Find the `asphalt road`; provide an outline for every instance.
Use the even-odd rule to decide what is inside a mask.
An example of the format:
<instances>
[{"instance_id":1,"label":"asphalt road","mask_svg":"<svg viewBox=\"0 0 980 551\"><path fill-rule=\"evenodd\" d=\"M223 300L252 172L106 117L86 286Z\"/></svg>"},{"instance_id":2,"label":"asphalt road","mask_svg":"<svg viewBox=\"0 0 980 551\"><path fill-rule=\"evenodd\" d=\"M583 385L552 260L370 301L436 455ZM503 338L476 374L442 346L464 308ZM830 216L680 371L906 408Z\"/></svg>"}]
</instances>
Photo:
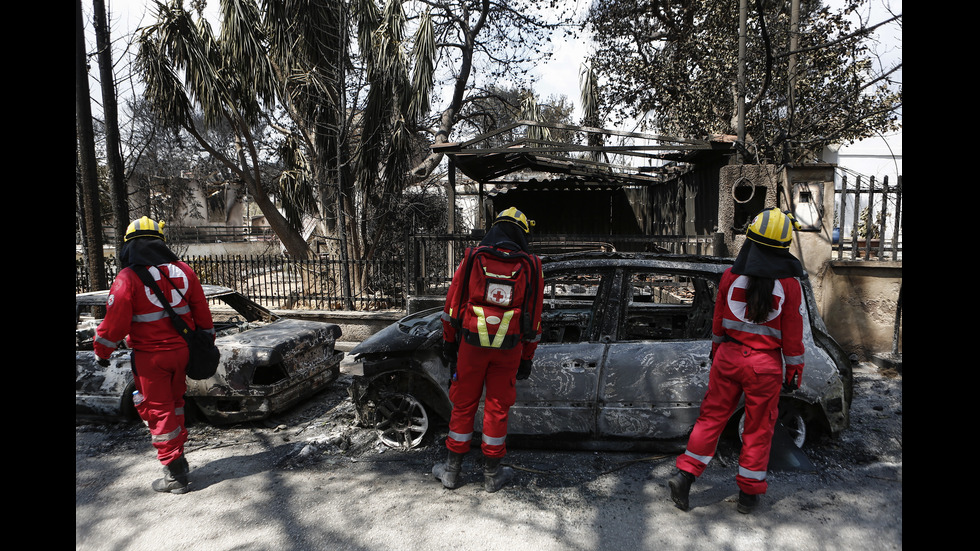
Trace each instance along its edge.
<instances>
[{"instance_id":1,"label":"asphalt road","mask_svg":"<svg viewBox=\"0 0 980 551\"><path fill-rule=\"evenodd\" d=\"M143 427L134 424L76 424L76 550L369 550L373 551L506 550L813 550L842 549L885 550L902 549L902 375L884 374L870 365L858 372L851 426L840 439L819 441L806 448L811 467L770 469L770 489L757 511L748 516L735 511L737 450L725 445L691 491L692 510L685 513L672 506L666 487L675 456L669 454L512 449L506 460L517 469L516 483L492 495L483 491L477 453L467 457L468 483L454 491L445 490L430 474L431 465L443 457L440 439L422 449L402 451L379 447L372 431L353 426L353 413L343 387L350 379L343 375L337 387L314 397L311 403L269 423L227 428L195 425L187 447L193 491L184 495L156 494L148 487L161 473Z\"/></svg>"}]
</instances>

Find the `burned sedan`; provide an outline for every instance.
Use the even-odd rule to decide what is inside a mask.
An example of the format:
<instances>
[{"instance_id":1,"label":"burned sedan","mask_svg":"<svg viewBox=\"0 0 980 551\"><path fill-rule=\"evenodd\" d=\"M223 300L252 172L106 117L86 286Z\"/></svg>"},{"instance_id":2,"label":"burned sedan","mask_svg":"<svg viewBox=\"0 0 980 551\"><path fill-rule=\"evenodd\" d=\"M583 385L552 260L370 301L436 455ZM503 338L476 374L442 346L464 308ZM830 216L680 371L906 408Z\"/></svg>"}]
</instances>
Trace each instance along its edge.
<instances>
[{"instance_id":1,"label":"burned sedan","mask_svg":"<svg viewBox=\"0 0 980 551\"><path fill-rule=\"evenodd\" d=\"M341 333L340 327L334 324L281 318L237 292L224 287L205 285L204 290L211 305L221 358L216 374L207 380L187 380L186 400L191 411L197 410L210 423L223 424L259 420L286 409L309 397L337 379L343 352L335 350L334 346ZM120 349L111 355L109 368L100 368L92 351L92 341L108 291L76 294L76 415L135 418L136 414L132 403L133 381L130 350Z\"/></svg>"},{"instance_id":2,"label":"burned sedan","mask_svg":"<svg viewBox=\"0 0 980 551\"><path fill-rule=\"evenodd\" d=\"M719 280L731 259L640 253L575 253L544 258L545 286L542 341L537 349L531 378L517 382L517 399L509 414L508 441L531 441L598 449L626 449L642 447L682 450L699 412L709 379L712 317ZM349 390L361 423L376 427L383 441L393 446L416 447L437 421L447 421L452 408L448 395L449 369L440 359L441 308L412 314L367 339L350 352L360 367ZM848 426L852 383L849 359L829 335L817 311L810 282L804 278L806 367L801 389L780 396L780 420L799 447L810 430L836 434ZM742 410L734 414L731 427L736 431ZM483 417L477 414L477 431Z\"/></svg>"}]
</instances>

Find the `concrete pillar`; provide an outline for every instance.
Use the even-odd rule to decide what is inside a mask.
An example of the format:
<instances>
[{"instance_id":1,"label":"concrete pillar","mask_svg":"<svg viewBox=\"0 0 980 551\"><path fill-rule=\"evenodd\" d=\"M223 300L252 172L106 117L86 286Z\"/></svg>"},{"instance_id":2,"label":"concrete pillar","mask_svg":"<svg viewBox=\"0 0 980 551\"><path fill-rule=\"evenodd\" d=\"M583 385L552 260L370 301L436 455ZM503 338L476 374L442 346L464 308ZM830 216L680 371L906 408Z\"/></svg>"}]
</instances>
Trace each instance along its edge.
<instances>
[{"instance_id":1,"label":"concrete pillar","mask_svg":"<svg viewBox=\"0 0 980 551\"><path fill-rule=\"evenodd\" d=\"M736 257L745 238L744 233L748 225L756 214L766 208L777 206L777 194L779 178L779 167L771 165L727 165L720 169L718 225L718 232L722 235L728 256Z\"/></svg>"},{"instance_id":2,"label":"concrete pillar","mask_svg":"<svg viewBox=\"0 0 980 551\"><path fill-rule=\"evenodd\" d=\"M792 251L803 263L805 268L812 276L823 272L827 263L831 258L833 230L834 196L834 165L826 164L812 165L786 166L782 175L782 192L789 202L779 208L792 211L802 228L795 233ZM815 292L818 284L814 282Z\"/></svg>"}]
</instances>

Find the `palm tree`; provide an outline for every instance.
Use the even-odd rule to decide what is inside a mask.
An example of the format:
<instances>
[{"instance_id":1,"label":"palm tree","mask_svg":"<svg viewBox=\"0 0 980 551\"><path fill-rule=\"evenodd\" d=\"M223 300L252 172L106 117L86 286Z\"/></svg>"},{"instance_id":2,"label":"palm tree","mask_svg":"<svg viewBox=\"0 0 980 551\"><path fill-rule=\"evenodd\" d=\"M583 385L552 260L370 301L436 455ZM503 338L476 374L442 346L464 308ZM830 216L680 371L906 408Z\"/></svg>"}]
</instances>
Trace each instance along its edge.
<instances>
[{"instance_id":1,"label":"palm tree","mask_svg":"<svg viewBox=\"0 0 980 551\"><path fill-rule=\"evenodd\" d=\"M598 79L591 61L580 68L580 92L583 114L583 125L592 128L598 128L602 127L599 105L599 96ZM603 137L601 133L589 132L588 137L588 143L589 147L600 148L603 144ZM598 149L592 149L587 156L594 161L601 161L601 154Z\"/></svg>"},{"instance_id":2,"label":"palm tree","mask_svg":"<svg viewBox=\"0 0 980 551\"><path fill-rule=\"evenodd\" d=\"M355 176L361 200L358 211L365 215L362 220L371 220L370 230L366 224L362 226L363 248L359 250L362 258L371 259L378 245L377 239L382 235L388 217L396 206L402 191L414 179L408 174L412 160L419 157L421 146L415 133L420 117L428 112L432 85L435 50L432 20L429 11L422 13L414 35L411 59L407 58L402 48L407 20L400 1L389 1L382 12L372 0L356 0L354 10L356 20L359 52L364 61L368 88L366 102L361 115L361 134L355 153Z\"/></svg>"},{"instance_id":3,"label":"palm tree","mask_svg":"<svg viewBox=\"0 0 980 551\"><path fill-rule=\"evenodd\" d=\"M222 34L216 37L206 19L198 17L195 22L179 1L156 2L157 22L141 31L136 65L146 85L144 95L164 124L187 131L210 155L219 160L240 178L291 256L302 259L308 255L309 247L298 231L279 211L270 196L270 186L262 177L260 150L254 130L266 110L274 106L283 88L266 46L260 13L255 2L244 0L222 0ZM202 110L204 125L228 124L234 133L235 147L233 152L226 152L217 144L210 142L196 124L193 116L195 108Z\"/></svg>"},{"instance_id":4,"label":"palm tree","mask_svg":"<svg viewBox=\"0 0 980 551\"><path fill-rule=\"evenodd\" d=\"M157 2L158 22L143 31L138 62L147 84L146 95L163 119L193 135L204 148L238 173L292 256L305 256L309 248L296 230L302 214L318 211L324 236L339 236L340 252L362 260L373 256L403 189L432 175L442 156L431 152L421 132L429 132L436 143L446 141L454 129L479 56L504 69L523 61L501 56L521 51L503 44L507 39L523 46L535 43L527 29L537 21L514 4L527 0L428 0L410 5L423 9L406 15L403 0L385 0L380 7L375 0L222 0L221 36L215 36L205 21L193 22L179 1ZM264 181L258 169L262 159L253 127L262 119L287 135L280 148L281 175L273 182ZM206 125L223 120L235 130L237 147L229 155L200 137L190 115L195 108L203 111ZM432 116L428 111L436 72L436 59L444 59L452 93L447 106ZM285 215L281 215L269 197L274 182ZM357 48L348 52L349 36Z\"/></svg>"}]
</instances>

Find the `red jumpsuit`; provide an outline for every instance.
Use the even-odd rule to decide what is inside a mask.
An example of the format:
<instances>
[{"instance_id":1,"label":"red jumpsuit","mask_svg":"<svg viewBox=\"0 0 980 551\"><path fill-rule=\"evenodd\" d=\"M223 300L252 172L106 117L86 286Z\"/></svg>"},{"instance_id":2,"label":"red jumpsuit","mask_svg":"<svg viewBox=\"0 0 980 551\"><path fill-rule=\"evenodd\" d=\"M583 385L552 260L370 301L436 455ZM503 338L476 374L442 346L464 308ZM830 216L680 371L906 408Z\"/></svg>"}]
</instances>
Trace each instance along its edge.
<instances>
[{"instance_id":1,"label":"red jumpsuit","mask_svg":"<svg viewBox=\"0 0 980 551\"><path fill-rule=\"evenodd\" d=\"M135 408L149 428L153 445L157 450L159 460L165 465L181 457L187 436L184 415L184 395L186 391L185 369L188 359L187 343L177 332L167 312L160 303L154 291L144 285L137 274L131 268L124 268L117 276L111 287L107 303L106 317L99 325L94 345L95 355L107 359L116 348L116 344L126 338L128 347L133 350L132 362L136 387L144 397L144 401ZM171 306L186 321L190 328L213 329L212 317L201 285L195 273L187 264L177 261L148 268L164 295L169 297Z\"/></svg>"},{"instance_id":2,"label":"red jumpsuit","mask_svg":"<svg viewBox=\"0 0 980 551\"><path fill-rule=\"evenodd\" d=\"M772 437L778 414L779 395L783 380L783 362L790 368L803 369L804 359L802 304L802 291L798 279L790 277L776 280L773 291L773 310L765 324L749 322L745 317L745 286L748 278L732 273L730 268L722 277L713 319L712 368L707 392L684 454L678 456L676 463L679 469L700 476L714 455L718 439L738 404L740 397L745 394L745 421L736 483L745 494L762 494L767 490L766 476Z\"/></svg>"},{"instance_id":3,"label":"red jumpsuit","mask_svg":"<svg viewBox=\"0 0 980 551\"><path fill-rule=\"evenodd\" d=\"M530 321L532 334L520 335L519 319L502 316L484 315L481 307L472 305L474 287L466 288L464 270L469 265L473 271L481 268L476 262L467 264L468 250L454 275L447 297L446 308L443 317L444 340L451 342L461 341L459 345L456 376L448 392L453 405L446 445L451 452L466 454L470 449L475 420L481 397L485 391L481 450L486 457L503 458L506 454L506 440L509 409L516 401L516 374L521 361L533 359L541 334L541 311L543 300L543 275L539 258L529 254L532 273L530 269L521 272L532 313ZM459 326L467 327L466 316L476 316L480 337L479 344L473 344L461 336ZM519 301L517 296L511 302L516 305Z\"/></svg>"}]
</instances>

